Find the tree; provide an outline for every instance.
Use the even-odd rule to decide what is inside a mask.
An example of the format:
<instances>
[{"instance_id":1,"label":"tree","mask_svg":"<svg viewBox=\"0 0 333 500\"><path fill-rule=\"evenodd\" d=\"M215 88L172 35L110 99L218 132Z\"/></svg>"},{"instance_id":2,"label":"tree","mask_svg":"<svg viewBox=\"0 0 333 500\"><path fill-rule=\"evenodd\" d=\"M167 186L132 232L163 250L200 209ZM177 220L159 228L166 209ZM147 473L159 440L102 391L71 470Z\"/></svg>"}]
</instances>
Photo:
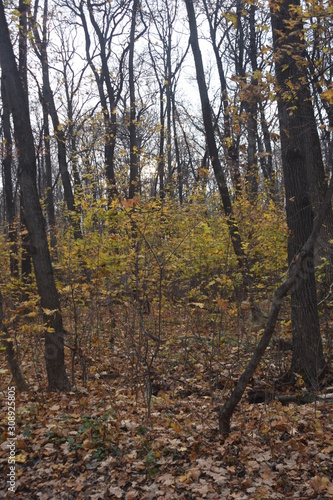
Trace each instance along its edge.
<instances>
[{"instance_id":1,"label":"tree","mask_svg":"<svg viewBox=\"0 0 333 500\"><path fill-rule=\"evenodd\" d=\"M207 90L201 53L199 45L197 28L195 14L192 0L185 0L189 20L190 32L190 41L195 62L197 81L199 89L202 111L207 143L209 154L222 202L225 214L228 218L229 229L233 247L239 263L240 268L243 270L244 282L246 289L248 285L247 273L244 267L245 261L245 254L236 221L233 216L232 205L228 187L220 160L215 138L211 108Z\"/></svg>"},{"instance_id":2,"label":"tree","mask_svg":"<svg viewBox=\"0 0 333 500\"><path fill-rule=\"evenodd\" d=\"M214 53L220 83L220 87L222 99L223 117L223 133L224 149L226 150L229 167L233 179L236 192L240 190L240 182L241 176L239 166L239 133L237 137L233 137L231 118L229 110L230 108L230 103L224 66L222 53L224 37L227 30L225 29L220 38L218 36L218 31L222 21L220 17L225 15L222 10L222 6L218 0L213 8L213 13L209 8L207 0L203 0L205 12L209 26L210 36L210 40Z\"/></svg>"},{"instance_id":3,"label":"tree","mask_svg":"<svg viewBox=\"0 0 333 500\"><path fill-rule=\"evenodd\" d=\"M13 149L11 128L10 121L10 110L3 79L1 77L1 94L3 106L2 119L2 123L4 142L3 165L3 169L5 209L6 217L8 225L8 234L11 245L10 266L11 276L18 276L17 237L15 227L15 217L16 213L15 206L15 201L12 178L12 169L13 163L12 159Z\"/></svg>"},{"instance_id":4,"label":"tree","mask_svg":"<svg viewBox=\"0 0 333 500\"><path fill-rule=\"evenodd\" d=\"M155 182L155 193L158 180L161 199L165 197L167 186L171 187L170 193L172 193L171 184L173 180L174 171L177 170L177 177L179 200L183 199L182 187L183 177L180 163L179 146L176 129L176 124L179 119L176 107L176 91L178 78L189 49L189 43L183 52L180 48L180 35L175 39L175 24L180 12L178 1L167 2L164 10L162 4L157 3L153 7L150 1L146 3L151 22L149 26L148 48L150 56L151 65L157 82L159 94L159 123L158 127L159 133L158 172ZM173 155L173 142L174 144L175 155Z\"/></svg>"},{"instance_id":5,"label":"tree","mask_svg":"<svg viewBox=\"0 0 333 500\"><path fill-rule=\"evenodd\" d=\"M27 99L20 80L6 20L3 0L0 4L0 63L2 71L2 75L14 123L16 141L19 159L19 170L18 175L22 197L25 219L29 235L29 240L37 286L40 297L44 320L46 325L45 332L45 358L48 378L49 390L69 390L70 386L65 367L64 356L64 334L59 299L55 283L46 234L45 223L40 205L36 183L36 162L34 144Z\"/></svg>"},{"instance_id":6,"label":"tree","mask_svg":"<svg viewBox=\"0 0 333 500\"><path fill-rule=\"evenodd\" d=\"M64 196L68 209L72 214L75 210L75 205L74 196L67 164L66 145L66 140L64 130L60 122L54 100L54 96L51 88L49 70L49 66L47 50L48 42L48 30L47 26L48 16L48 0L44 0L42 31L42 35L40 35L38 28L37 16L39 1L35 0L34 11L31 17L32 28L35 38L34 49L41 63L42 69L43 81L42 94L43 104L51 118L58 148L58 163L64 191ZM73 218L73 225L76 238L81 235L79 224Z\"/></svg>"},{"instance_id":7,"label":"tree","mask_svg":"<svg viewBox=\"0 0 333 500\"><path fill-rule=\"evenodd\" d=\"M273 335L275 327L282 304L285 297L293 288L297 284L297 280L302 279L303 269L309 255L313 255L313 247L318 236L326 214L331 208L331 202L333 191L333 176L322 204L318 212L318 216L311 232L303 247L299 249L297 256L290 265L288 276L278 288L275 292L274 297L263 333L260 340L255 348L251 358L230 396L224 405L219 408L219 428L220 434L227 435L230 433L230 420L236 407L240 401L250 380L254 374L257 367Z\"/></svg>"},{"instance_id":8,"label":"tree","mask_svg":"<svg viewBox=\"0 0 333 500\"><path fill-rule=\"evenodd\" d=\"M104 141L105 171L109 201L117 194L115 167L115 150L117 134L117 107L121 97L124 80L124 60L129 48L129 44L125 42L124 46L119 43L116 51L112 44L117 37L121 37L124 31L124 24L127 24L128 7L126 3L119 1L115 2L103 1L96 4L90 0L75 2L65 0L64 4L80 19L85 38L86 57L97 86L102 112L104 127ZM116 62L112 69L108 66L113 55ZM97 56L100 62L100 68L96 62Z\"/></svg>"},{"instance_id":9,"label":"tree","mask_svg":"<svg viewBox=\"0 0 333 500\"><path fill-rule=\"evenodd\" d=\"M136 39L143 35L143 34L146 29L145 25L144 30L140 32L136 38L135 34L137 21L136 20L139 9L139 0L133 0L132 14L130 34L129 51L129 83L130 101L129 122L130 144L130 168L129 191L129 198L132 199L139 188L140 154L137 136L137 124L136 101L135 88L134 65L134 49Z\"/></svg>"},{"instance_id":10,"label":"tree","mask_svg":"<svg viewBox=\"0 0 333 500\"><path fill-rule=\"evenodd\" d=\"M288 246L288 263L292 263L312 232L314 203L323 198L324 181L320 147L306 73L305 47L302 38L302 24L299 14L300 4L298 0L285 0L277 5L271 3L271 12L275 57L275 66L278 96L278 106L286 202L287 221L289 229ZM314 266L314 258L312 249L303 265L302 273L291 290L291 314L293 329L293 354L291 374L298 373L313 387L317 387L325 364L319 323Z\"/></svg>"}]
</instances>

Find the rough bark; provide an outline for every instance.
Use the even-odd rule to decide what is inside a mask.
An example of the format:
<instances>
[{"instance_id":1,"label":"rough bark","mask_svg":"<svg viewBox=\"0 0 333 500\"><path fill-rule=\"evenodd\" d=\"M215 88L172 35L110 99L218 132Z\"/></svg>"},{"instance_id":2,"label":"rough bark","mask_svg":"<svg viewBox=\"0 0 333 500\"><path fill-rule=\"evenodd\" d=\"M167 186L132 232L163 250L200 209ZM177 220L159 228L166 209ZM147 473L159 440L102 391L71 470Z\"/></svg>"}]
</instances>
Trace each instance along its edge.
<instances>
[{"instance_id":1,"label":"rough bark","mask_svg":"<svg viewBox=\"0 0 333 500\"><path fill-rule=\"evenodd\" d=\"M304 44L302 40L302 24L299 18L294 18L292 12L294 7L300 6L298 0L285 0L277 10L271 7L276 76L278 88L278 106L286 202L287 222L289 230L288 245L288 260L290 265L312 232L313 210L324 197L324 174L319 141L310 93L305 71ZM291 292L291 315L293 330L293 356L290 374L299 373L311 386L316 387L325 363L323 353L319 322L314 267L313 249L307 255L306 266L303 266L302 278L297 281Z\"/></svg>"},{"instance_id":2,"label":"rough bark","mask_svg":"<svg viewBox=\"0 0 333 500\"><path fill-rule=\"evenodd\" d=\"M37 286L44 314L44 320L47 326L45 330L45 358L48 377L49 390L70 390L70 384L65 370L64 355L64 336L59 299L54 278L48 246L44 220L39 200L36 182L36 162L33 137L28 106L20 80L6 20L3 1L1 0L0 5L0 61L4 82L13 119L19 159L19 170L18 174L24 208L26 223L28 231L33 263Z\"/></svg>"}]
</instances>

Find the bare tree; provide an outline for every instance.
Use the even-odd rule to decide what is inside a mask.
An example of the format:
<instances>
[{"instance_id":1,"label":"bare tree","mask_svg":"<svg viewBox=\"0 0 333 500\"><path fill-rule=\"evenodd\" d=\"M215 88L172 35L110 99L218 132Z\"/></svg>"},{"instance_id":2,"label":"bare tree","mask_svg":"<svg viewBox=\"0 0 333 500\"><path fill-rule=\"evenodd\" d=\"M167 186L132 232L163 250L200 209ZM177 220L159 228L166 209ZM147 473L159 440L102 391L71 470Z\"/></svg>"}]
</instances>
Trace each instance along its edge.
<instances>
[{"instance_id":1,"label":"bare tree","mask_svg":"<svg viewBox=\"0 0 333 500\"><path fill-rule=\"evenodd\" d=\"M14 122L15 134L19 158L19 169L18 173L26 223L29 234L29 239L35 275L46 327L45 332L45 358L48 377L49 390L69 390L70 386L65 367L64 356L64 334L59 299L55 283L46 234L45 223L39 201L36 183L36 164L35 151L28 104L24 90L21 83L6 20L3 0L0 4L0 63L2 71L2 76Z\"/></svg>"}]
</instances>

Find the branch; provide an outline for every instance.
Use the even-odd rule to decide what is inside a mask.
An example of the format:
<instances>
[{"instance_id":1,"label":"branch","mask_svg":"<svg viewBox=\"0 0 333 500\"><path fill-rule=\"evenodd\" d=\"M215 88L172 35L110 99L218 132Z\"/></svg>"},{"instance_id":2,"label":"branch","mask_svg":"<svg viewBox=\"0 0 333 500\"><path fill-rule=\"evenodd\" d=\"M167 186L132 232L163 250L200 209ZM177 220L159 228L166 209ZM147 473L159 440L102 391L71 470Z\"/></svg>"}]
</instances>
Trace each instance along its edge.
<instances>
[{"instance_id":1,"label":"branch","mask_svg":"<svg viewBox=\"0 0 333 500\"><path fill-rule=\"evenodd\" d=\"M230 432L230 421L233 414L244 393L246 388L256 369L271 339L274 332L278 316L284 299L297 279L302 269L304 261L312 250L321 227L325 218L326 213L330 206L333 193L333 173L323 202L314 223L312 232L301 250L290 265L288 277L275 292L273 301L265 329L259 342L256 347L250 360L239 380L231 395L224 405L219 408L219 433L227 436Z\"/></svg>"}]
</instances>

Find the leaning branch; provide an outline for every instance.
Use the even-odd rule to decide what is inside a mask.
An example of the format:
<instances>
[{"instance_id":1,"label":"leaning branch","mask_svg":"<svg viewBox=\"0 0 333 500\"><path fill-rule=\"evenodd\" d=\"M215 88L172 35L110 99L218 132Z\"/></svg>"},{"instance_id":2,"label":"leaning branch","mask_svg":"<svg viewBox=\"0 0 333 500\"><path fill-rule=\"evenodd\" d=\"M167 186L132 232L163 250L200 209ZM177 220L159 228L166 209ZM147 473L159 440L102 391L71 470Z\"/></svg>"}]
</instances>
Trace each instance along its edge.
<instances>
[{"instance_id":1,"label":"leaning branch","mask_svg":"<svg viewBox=\"0 0 333 500\"><path fill-rule=\"evenodd\" d=\"M275 292L273 301L265 329L259 342L256 347L250 360L239 380L231 395L224 405L219 408L219 433L227 436L230 432L230 421L233 414L244 393L246 388L256 369L271 339L274 332L279 312L284 299L299 276L303 266L304 261L312 250L317 237L324 220L327 211L331 204L331 200L333 193L333 172L330 183L323 202L314 223L312 232L301 250L296 256L289 268L289 273L287 278Z\"/></svg>"}]
</instances>

